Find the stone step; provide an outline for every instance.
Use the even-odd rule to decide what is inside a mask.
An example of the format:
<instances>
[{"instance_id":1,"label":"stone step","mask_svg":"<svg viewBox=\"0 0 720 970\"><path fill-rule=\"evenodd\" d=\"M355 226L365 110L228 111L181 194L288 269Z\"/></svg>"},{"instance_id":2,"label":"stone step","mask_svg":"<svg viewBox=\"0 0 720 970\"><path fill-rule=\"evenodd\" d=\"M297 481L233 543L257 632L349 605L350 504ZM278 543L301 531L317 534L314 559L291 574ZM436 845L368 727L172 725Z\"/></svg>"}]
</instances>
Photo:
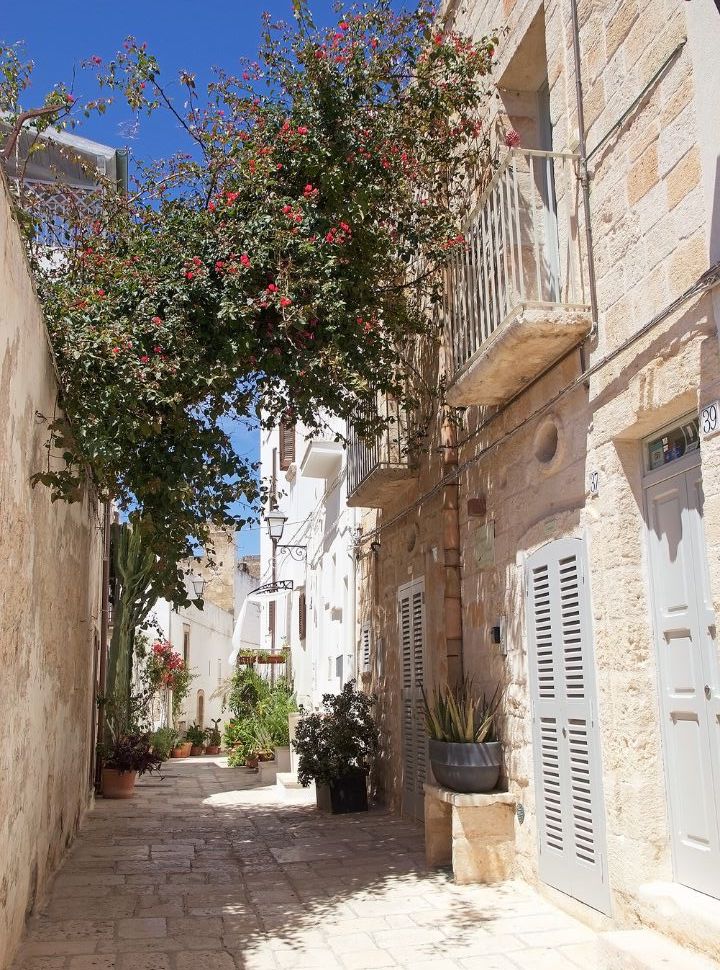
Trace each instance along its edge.
<instances>
[{"instance_id":1,"label":"stone step","mask_svg":"<svg viewBox=\"0 0 720 970\"><path fill-rule=\"evenodd\" d=\"M685 946L689 946L705 954L713 960L720 961L720 900L675 883L658 881L641 885L638 892L640 904L639 915L642 923L655 929Z\"/></svg>"},{"instance_id":2,"label":"stone step","mask_svg":"<svg viewBox=\"0 0 720 970\"><path fill-rule=\"evenodd\" d=\"M295 774L290 772L278 772L276 778L276 783L278 787L286 789L301 789L302 787Z\"/></svg>"},{"instance_id":3,"label":"stone step","mask_svg":"<svg viewBox=\"0 0 720 970\"><path fill-rule=\"evenodd\" d=\"M599 935L598 959L598 970L720 970L720 964L678 944L657 932L649 929L605 932Z\"/></svg>"}]
</instances>

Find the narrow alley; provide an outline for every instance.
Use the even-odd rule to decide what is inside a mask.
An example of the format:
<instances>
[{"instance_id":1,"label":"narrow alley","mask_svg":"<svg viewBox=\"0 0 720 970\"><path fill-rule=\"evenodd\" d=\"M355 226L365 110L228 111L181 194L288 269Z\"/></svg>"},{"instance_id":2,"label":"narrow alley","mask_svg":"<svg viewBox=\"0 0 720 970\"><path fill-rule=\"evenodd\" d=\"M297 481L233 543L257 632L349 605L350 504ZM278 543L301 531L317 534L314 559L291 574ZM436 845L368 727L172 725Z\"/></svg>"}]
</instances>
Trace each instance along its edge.
<instances>
[{"instance_id":1,"label":"narrow alley","mask_svg":"<svg viewBox=\"0 0 720 970\"><path fill-rule=\"evenodd\" d=\"M49 892L44 907L32 918L14 970L266 970L283 967L351 970L426 965L433 970L480 967L484 970L591 970L595 965L594 934L520 883L490 887L453 885L449 872L426 870L421 827L375 809L367 815L329 816L318 813L308 792L299 792L293 805L281 801L275 787L260 787L250 771L225 768L224 758L168 762L162 778L142 779L134 800L97 802Z\"/></svg>"}]
</instances>

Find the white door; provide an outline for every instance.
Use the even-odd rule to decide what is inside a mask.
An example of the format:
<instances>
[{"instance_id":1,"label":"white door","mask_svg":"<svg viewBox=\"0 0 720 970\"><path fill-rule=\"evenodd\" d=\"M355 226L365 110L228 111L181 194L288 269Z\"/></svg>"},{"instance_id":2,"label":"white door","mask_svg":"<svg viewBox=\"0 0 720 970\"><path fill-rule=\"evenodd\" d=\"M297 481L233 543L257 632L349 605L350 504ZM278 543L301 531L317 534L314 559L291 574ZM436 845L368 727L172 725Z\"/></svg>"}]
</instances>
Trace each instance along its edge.
<instances>
[{"instance_id":1,"label":"white door","mask_svg":"<svg viewBox=\"0 0 720 970\"><path fill-rule=\"evenodd\" d=\"M658 668L662 730L675 880L694 889L720 897L720 676L715 636L715 618L710 598L704 533L701 470L695 453L652 474L646 488L649 557L652 582L654 623Z\"/></svg>"},{"instance_id":2,"label":"white door","mask_svg":"<svg viewBox=\"0 0 720 970\"><path fill-rule=\"evenodd\" d=\"M403 814L422 820L424 816L424 785L426 778L427 746L422 689L424 682L425 630L424 581L419 579L398 589L398 604L402 675Z\"/></svg>"},{"instance_id":3,"label":"white door","mask_svg":"<svg viewBox=\"0 0 720 970\"><path fill-rule=\"evenodd\" d=\"M533 705L533 748L535 768L540 877L543 881L601 911L609 912L609 893L606 864L604 828L604 808L588 588L586 578L584 544L579 538L549 542L528 559L526 582L529 670Z\"/></svg>"}]
</instances>

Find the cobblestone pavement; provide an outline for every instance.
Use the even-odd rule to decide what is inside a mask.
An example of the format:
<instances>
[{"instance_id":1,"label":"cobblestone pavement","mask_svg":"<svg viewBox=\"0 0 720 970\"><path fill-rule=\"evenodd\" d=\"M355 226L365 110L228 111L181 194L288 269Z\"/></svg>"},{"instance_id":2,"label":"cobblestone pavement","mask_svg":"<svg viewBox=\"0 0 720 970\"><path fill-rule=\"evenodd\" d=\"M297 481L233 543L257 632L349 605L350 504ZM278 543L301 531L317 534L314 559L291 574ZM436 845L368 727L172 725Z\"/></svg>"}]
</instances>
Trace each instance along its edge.
<instances>
[{"instance_id":1,"label":"cobblestone pavement","mask_svg":"<svg viewBox=\"0 0 720 970\"><path fill-rule=\"evenodd\" d=\"M143 780L132 801L98 801L54 883L41 911L32 919L14 970L265 970L270 967L357 970L386 967L493 970L594 970L594 933L518 883L489 887L456 887L448 872L425 869L421 827L376 810L362 815L331 817L319 814L305 791L292 803L283 802L274 787L260 787L251 773L225 767L222 759L170 762L165 777Z\"/></svg>"}]
</instances>

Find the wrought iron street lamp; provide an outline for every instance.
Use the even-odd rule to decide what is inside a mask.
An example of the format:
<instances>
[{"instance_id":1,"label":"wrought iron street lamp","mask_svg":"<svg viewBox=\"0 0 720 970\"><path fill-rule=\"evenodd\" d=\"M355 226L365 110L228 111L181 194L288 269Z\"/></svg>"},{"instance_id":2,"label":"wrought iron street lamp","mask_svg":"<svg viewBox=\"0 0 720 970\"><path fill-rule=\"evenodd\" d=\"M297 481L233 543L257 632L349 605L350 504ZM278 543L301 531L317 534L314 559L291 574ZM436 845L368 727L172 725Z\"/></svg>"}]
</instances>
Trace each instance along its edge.
<instances>
[{"instance_id":1,"label":"wrought iron street lamp","mask_svg":"<svg viewBox=\"0 0 720 970\"><path fill-rule=\"evenodd\" d=\"M282 537L287 517L277 506L273 506L267 512L265 518L267 525L269 537L275 543L279 542Z\"/></svg>"}]
</instances>

